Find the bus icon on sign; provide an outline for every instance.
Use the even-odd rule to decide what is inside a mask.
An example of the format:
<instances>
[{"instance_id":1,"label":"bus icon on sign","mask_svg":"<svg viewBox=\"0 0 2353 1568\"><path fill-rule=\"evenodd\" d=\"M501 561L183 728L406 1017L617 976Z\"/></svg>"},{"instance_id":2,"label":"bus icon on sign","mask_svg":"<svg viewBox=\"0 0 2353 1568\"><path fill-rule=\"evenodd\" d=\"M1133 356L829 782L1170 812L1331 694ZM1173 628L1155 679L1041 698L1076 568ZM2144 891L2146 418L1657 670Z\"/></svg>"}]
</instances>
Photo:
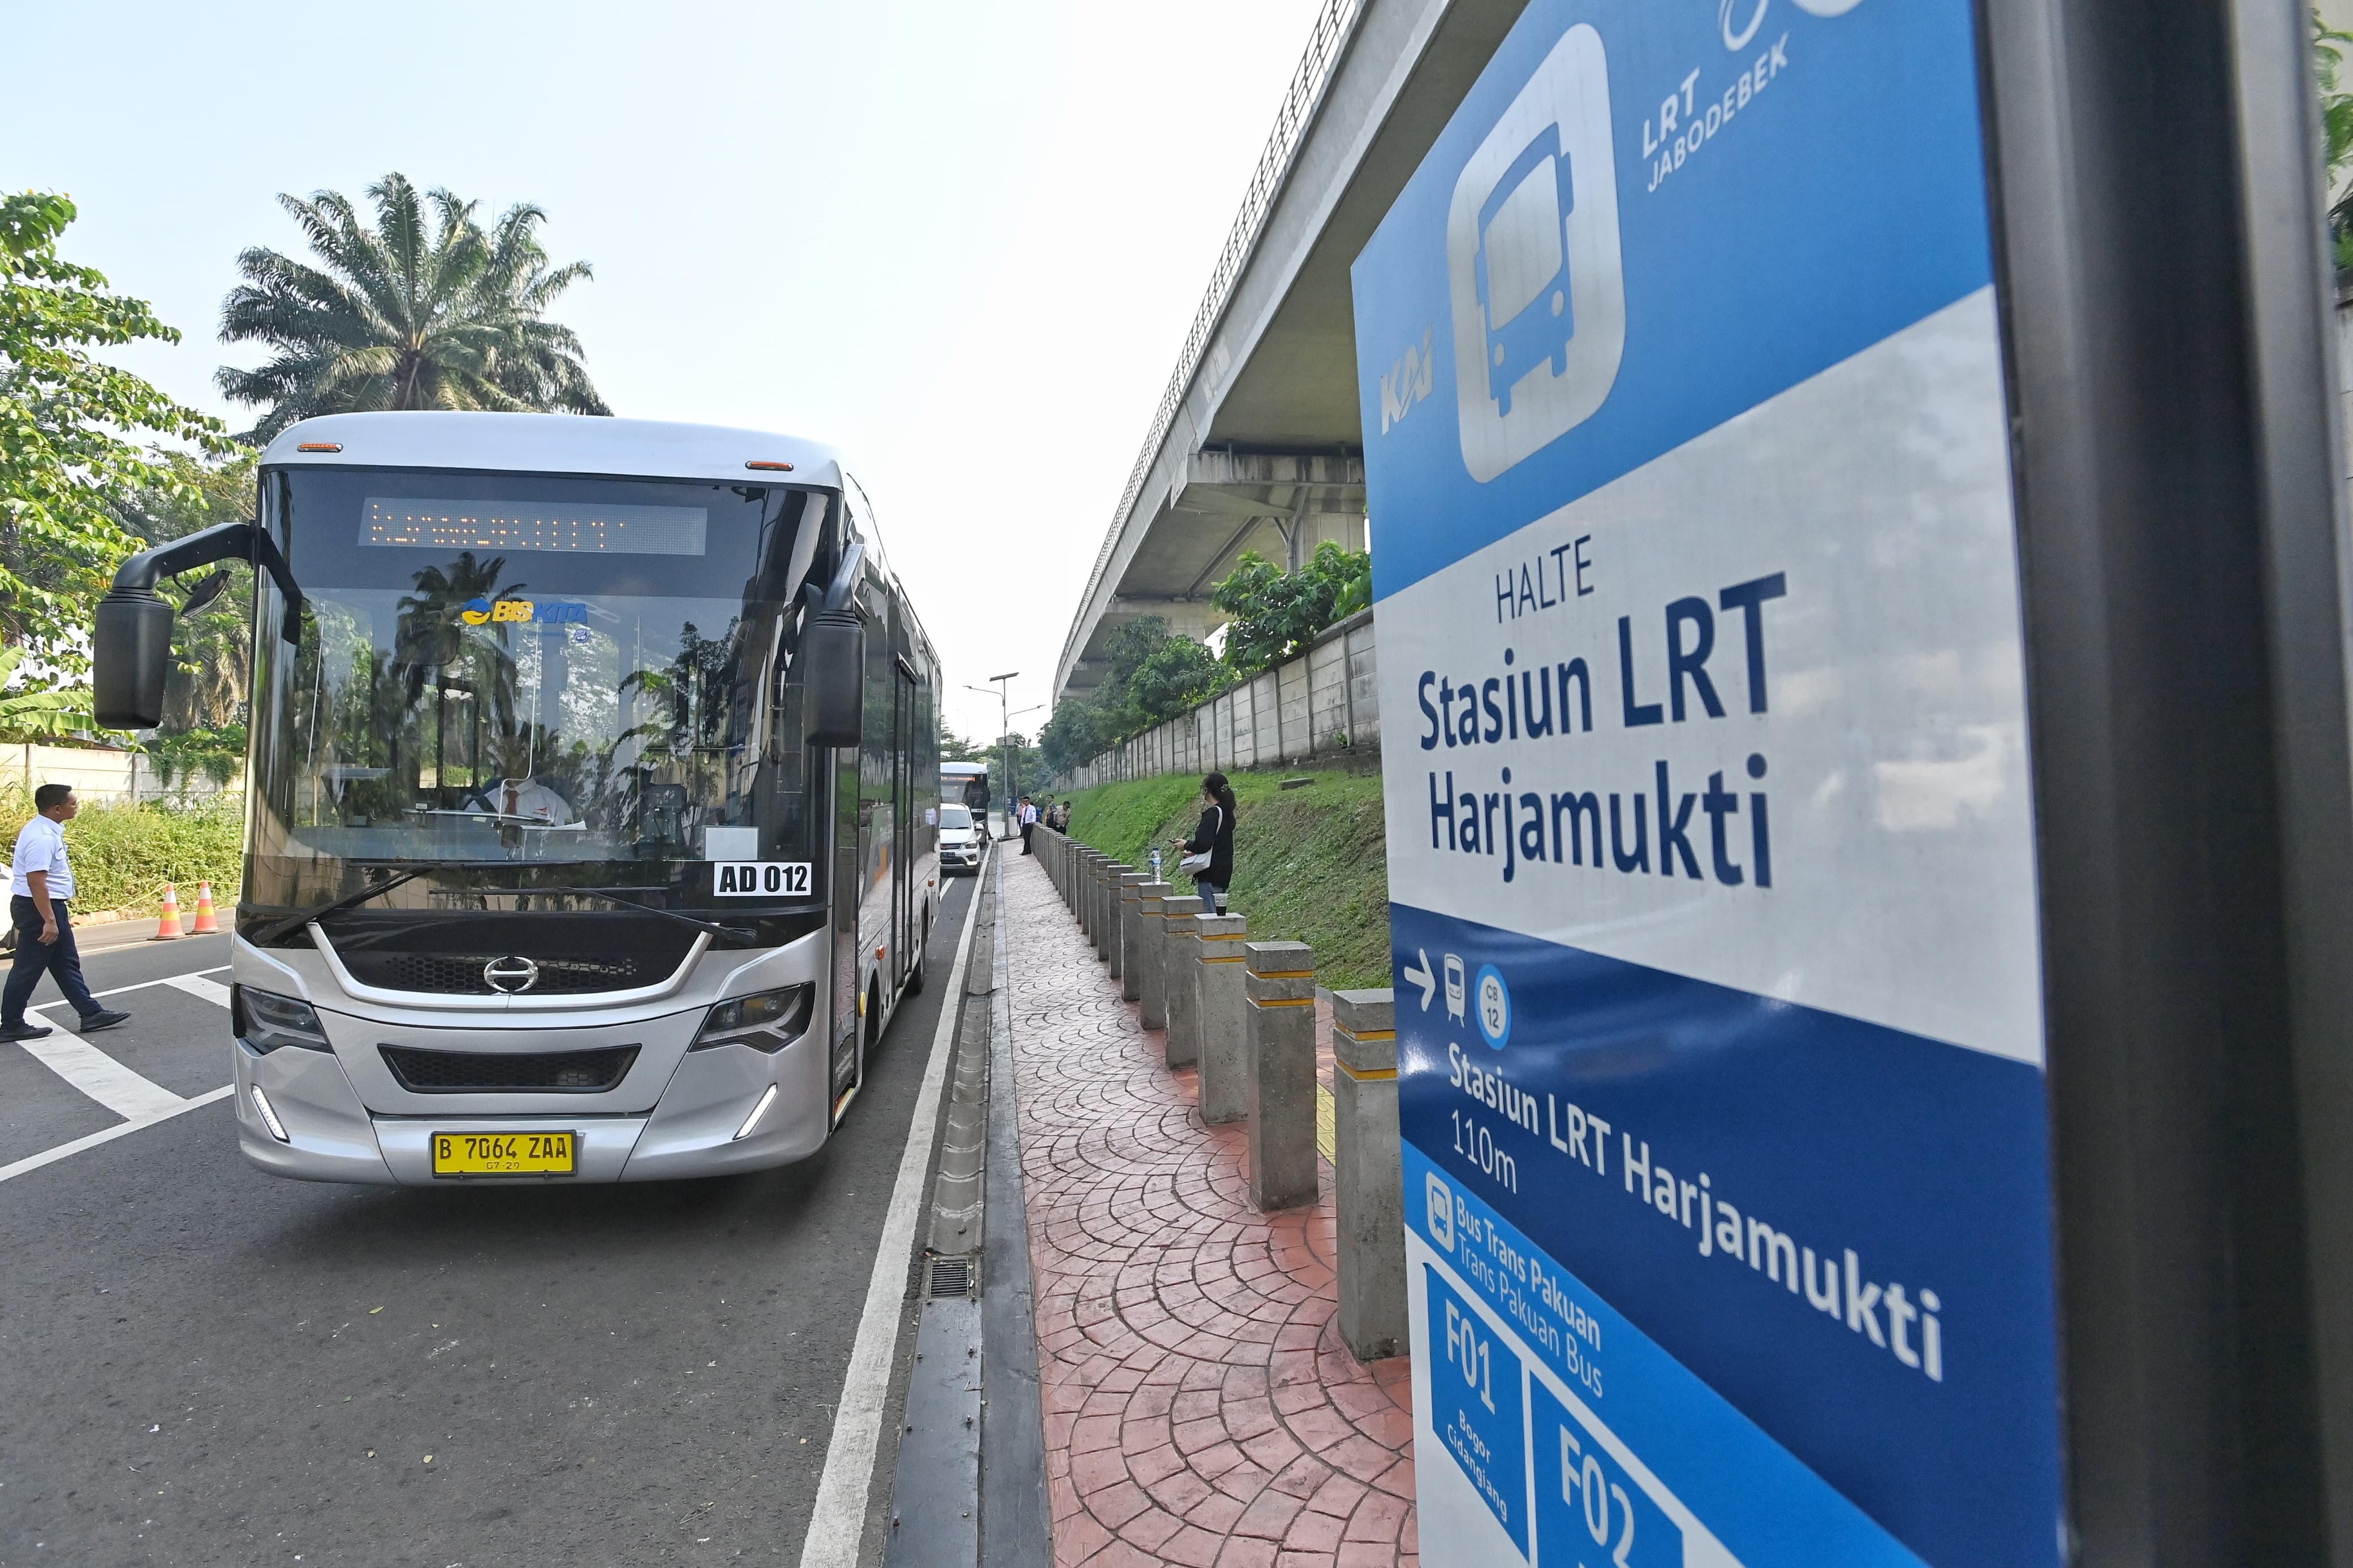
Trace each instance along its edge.
<instances>
[{"instance_id":1,"label":"bus icon on sign","mask_svg":"<svg viewBox=\"0 0 2353 1568\"><path fill-rule=\"evenodd\" d=\"M1571 278L1565 241L1566 225L1574 199L1570 161L1560 149L1557 124L1547 125L1523 151L1480 212L1476 278L1487 342L1489 395L1504 416L1510 415L1513 388L1540 364L1549 364L1555 377L1567 374L1567 350L1575 330L1570 297Z\"/></svg>"},{"instance_id":2,"label":"bus icon on sign","mask_svg":"<svg viewBox=\"0 0 2353 1568\"><path fill-rule=\"evenodd\" d=\"M1461 439L1464 460L1474 480L1487 482L1589 417L1605 402L1620 369L1625 339L1625 302L1605 52L1598 31L1579 23L1562 37L1462 168L1449 210L1447 245Z\"/></svg>"}]
</instances>

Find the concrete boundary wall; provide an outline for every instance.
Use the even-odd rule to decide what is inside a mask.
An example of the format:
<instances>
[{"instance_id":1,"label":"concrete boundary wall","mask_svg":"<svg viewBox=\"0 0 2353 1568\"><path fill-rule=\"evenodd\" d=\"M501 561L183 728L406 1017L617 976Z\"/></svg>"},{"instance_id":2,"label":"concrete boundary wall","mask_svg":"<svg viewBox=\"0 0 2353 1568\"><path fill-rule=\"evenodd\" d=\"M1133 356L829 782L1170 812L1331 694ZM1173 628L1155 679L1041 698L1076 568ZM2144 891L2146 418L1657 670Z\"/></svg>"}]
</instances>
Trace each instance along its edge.
<instances>
[{"instance_id":1,"label":"concrete boundary wall","mask_svg":"<svg viewBox=\"0 0 2353 1568\"><path fill-rule=\"evenodd\" d=\"M86 803L136 801L192 801L242 789L242 777L233 777L226 790L197 770L181 771L166 787L154 758L141 753L94 748L66 747L17 742L0 744L0 778L22 783L28 788L53 782L71 784Z\"/></svg>"},{"instance_id":2,"label":"concrete boundary wall","mask_svg":"<svg viewBox=\"0 0 2353 1568\"><path fill-rule=\"evenodd\" d=\"M1381 734L1374 615L1369 608L1327 627L1303 653L1258 674L1202 706L1165 722L1074 770L1063 783L1070 789L1161 775L1289 765L1340 756L1377 755Z\"/></svg>"}]
</instances>

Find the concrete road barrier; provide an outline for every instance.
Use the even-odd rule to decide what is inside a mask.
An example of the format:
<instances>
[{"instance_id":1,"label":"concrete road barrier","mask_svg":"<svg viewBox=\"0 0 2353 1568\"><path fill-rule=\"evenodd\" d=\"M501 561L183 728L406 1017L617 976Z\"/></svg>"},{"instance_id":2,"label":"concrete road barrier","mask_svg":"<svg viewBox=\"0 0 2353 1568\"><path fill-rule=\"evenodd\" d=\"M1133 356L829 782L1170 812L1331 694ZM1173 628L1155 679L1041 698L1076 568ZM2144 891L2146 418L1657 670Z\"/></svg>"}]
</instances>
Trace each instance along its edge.
<instances>
[{"instance_id":1,"label":"concrete road barrier","mask_svg":"<svg viewBox=\"0 0 2353 1568\"><path fill-rule=\"evenodd\" d=\"M1194 917L1198 962L1195 966L1196 1008L1198 1050L1198 1106L1205 1123L1230 1123L1247 1117L1249 1108L1244 1014L1247 921L1242 916L1202 913Z\"/></svg>"},{"instance_id":2,"label":"concrete road barrier","mask_svg":"<svg viewBox=\"0 0 2353 1568\"><path fill-rule=\"evenodd\" d=\"M1114 956L1111 973L1121 980L1123 1000L1141 1001L1140 979L1135 962L1138 950L1143 886L1151 879L1149 872L1124 868L1119 879L1119 895L1114 938Z\"/></svg>"},{"instance_id":3,"label":"concrete road barrier","mask_svg":"<svg viewBox=\"0 0 2353 1568\"><path fill-rule=\"evenodd\" d=\"M1146 1029L1166 1029L1167 1022L1167 1005L1162 962L1166 942L1164 906L1174 887L1164 881L1147 880L1139 887L1135 947L1132 957L1142 1025Z\"/></svg>"},{"instance_id":4,"label":"concrete road barrier","mask_svg":"<svg viewBox=\"0 0 2353 1568\"><path fill-rule=\"evenodd\" d=\"M1246 942L1245 1063L1248 1087L1248 1179L1251 1201L1261 1210L1282 1209L1314 1202L1317 1195L1314 955L1308 944L1293 942Z\"/></svg>"},{"instance_id":5,"label":"concrete road barrier","mask_svg":"<svg viewBox=\"0 0 2353 1568\"><path fill-rule=\"evenodd\" d=\"M1170 1068L1194 1066L1199 1058L1198 990L1196 981L1199 950L1197 917L1205 900L1196 896L1169 896L1163 900L1163 939L1160 963L1166 1014L1164 1060Z\"/></svg>"},{"instance_id":6,"label":"concrete road barrier","mask_svg":"<svg viewBox=\"0 0 2353 1568\"><path fill-rule=\"evenodd\" d=\"M1385 988L1333 992L1335 1240L1339 1330L1351 1352L1364 1363L1405 1352L1409 1331L1393 991Z\"/></svg>"}]
</instances>

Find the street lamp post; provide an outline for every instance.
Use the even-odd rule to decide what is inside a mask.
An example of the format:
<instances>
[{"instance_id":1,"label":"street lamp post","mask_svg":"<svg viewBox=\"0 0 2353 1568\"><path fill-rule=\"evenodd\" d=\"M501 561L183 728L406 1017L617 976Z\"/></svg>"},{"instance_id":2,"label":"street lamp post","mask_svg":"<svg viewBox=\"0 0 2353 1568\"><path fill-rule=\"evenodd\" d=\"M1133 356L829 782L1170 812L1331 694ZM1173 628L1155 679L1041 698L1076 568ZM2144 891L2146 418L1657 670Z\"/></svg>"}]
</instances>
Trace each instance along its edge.
<instances>
[{"instance_id":1,"label":"street lamp post","mask_svg":"<svg viewBox=\"0 0 2353 1568\"><path fill-rule=\"evenodd\" d=\"M1013 765L1009 742L1009 695L1005 683L1017 677L1019 671L1012 671L987 678L1000 700L1000 757L1006 773L1006 819L1009 829L1012 825L1014 791ZM987 693L990 688L967 685L965 689Z\"/></svg>"}]
</instances>

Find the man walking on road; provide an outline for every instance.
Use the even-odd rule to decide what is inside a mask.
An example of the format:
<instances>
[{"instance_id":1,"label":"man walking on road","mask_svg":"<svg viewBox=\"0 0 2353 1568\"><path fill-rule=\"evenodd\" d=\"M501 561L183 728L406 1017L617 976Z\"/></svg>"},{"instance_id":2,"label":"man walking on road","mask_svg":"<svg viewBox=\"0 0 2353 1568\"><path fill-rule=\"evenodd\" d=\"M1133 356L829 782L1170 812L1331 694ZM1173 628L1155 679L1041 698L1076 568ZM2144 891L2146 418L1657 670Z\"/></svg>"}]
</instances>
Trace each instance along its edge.
<instances>
[{"instance_id":1,"label":"man walking on road","mask_svg":"<svg viewBox=\"0 0 2353 1568\"><path fill-rule=\"evenodd\" d=\"M18 939L5 992L0 992L0 1040L17 1041L46 1037L51 1029L26 1022L26 1006L43 973L50 973L80 1016L84 1035L125 1022L129 1014L105 1008L92 997L83 979L67 907L75 889L62 828L78 812L79 803L71 785L45 783L35 791L36 816L18 834L11 861L11 919Z\"/></svg>"}]
</instances>

